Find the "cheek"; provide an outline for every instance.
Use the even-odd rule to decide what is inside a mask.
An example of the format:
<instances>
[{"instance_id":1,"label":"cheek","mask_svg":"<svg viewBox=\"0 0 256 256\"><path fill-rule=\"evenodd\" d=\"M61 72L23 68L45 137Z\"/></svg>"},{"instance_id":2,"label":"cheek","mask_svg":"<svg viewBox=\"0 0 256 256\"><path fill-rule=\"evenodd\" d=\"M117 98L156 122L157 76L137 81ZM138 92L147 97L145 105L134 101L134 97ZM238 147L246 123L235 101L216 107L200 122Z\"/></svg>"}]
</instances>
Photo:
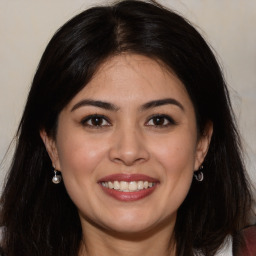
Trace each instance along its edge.
<instances>
[{"instance_id":1,"label":"cheek","mask_svg":"<svg viewBox=\"0 0 256 256\"><path fill-rule=\"evenodd\" d=\"M58 145L58 152L60 165L60 169L64 178L76 178L81 181L81 176L91 176L95 170L106 154L106 147L100 143L96 143L94 139L87 138L84 136L80 136L78 134L67 137L69 138L61 141Z\"/></svg>"},{"instance_id":2,"label":"cheek","mask_svg":"<svg viewBox=\"0 0 256 256\"><path fill-rule=\"evenodd\" d=\"M168 206L177 209L181 205L187 194L191 185L193 177L195 157L195 142L190 136L186 136L184 135L179 137L178 134L174 137L164 141L164 146L158 145L158 147L154 147L154 152L155 158L157 162L161 167L164 174L161 181L165 190L163 194L166 198L166 201L171 202Z\"/></svg>"},{"instance_id":3,"label":"cheek","mask_svg":"<svg viewBox=\"0 0 256 256\"><path fill-rule=\"evenodd\" d=\"M195 161L194 155L194 151L191 149L190 151L187 147L180 145L176 145L175 147L171 147L170 150L158 150L158 160L164 169L165 173L165 180L164 182L169 184L173 191L179 187L186 190L190 185L192 179L193 173L194 159Z\"/></svg>"},{"instance_id":4,"label":"cheek","mask_svg":"<svg viewBox=\"0 0 256 256\"><path fill-rule=\"evenodd\" d=\"M104 164L106 155L106 147L101 143L97 143L93 140L89 138L84 138L78 134L71 136L67 139L63 140L58 144L59 148L58 147L59 158L63 180L67 191L71 199L79 209L83 212L87 212L94 203L92 199L91 194L97 192L97 186L94 185L97 183L98 174L98 170L102 169L102 164ZM85 205L88 209L85 209Z\"/></svg>"},{"instance_id":5,"label":"cheek","mask_svg":"<svg viewBox=\"0 0 256 256\"><path fill-rule=\"evenodd\" d=\"M193 137L188 134L177 134L169 137L162 141L162 143L154 143L155 146L151 147L157 160L165 167L166 171L170 174L177 175L187 171L193 172L193 168L196 157L196 142Z\"/></svg>"}]
</instances>

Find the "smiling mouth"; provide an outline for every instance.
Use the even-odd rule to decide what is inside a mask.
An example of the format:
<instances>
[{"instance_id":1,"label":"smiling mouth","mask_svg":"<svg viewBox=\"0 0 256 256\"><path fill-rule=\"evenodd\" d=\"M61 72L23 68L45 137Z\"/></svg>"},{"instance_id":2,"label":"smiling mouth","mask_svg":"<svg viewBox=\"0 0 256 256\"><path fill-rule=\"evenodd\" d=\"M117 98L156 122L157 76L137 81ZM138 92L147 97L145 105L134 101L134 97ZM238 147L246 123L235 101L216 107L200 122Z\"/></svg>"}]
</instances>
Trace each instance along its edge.
<instances>
[{"instance_id":1,"label":"smiling mouth","mask_svg":"<svg viewBox=\"0 0 256 256\"><path fill-rule=\"evenodd\" d=\"M111 189L118 191L125 192L134 192L143 190L154 187L156 184L155 182L143 181L129 181L131 182L123 181L108 181L104 182L100 182L101 185L106 188Z\"/></svg>"},{"instance_id":2,"label":"smiling mouth","mask_svg":"<svg viewBox=\"0 0 256 256\"><path fill-rule=\"evenodd\" d=\"M158 183L159 185L159 180L149 176L141 174L126 174L118 173L120 174L115 174L104 177L99 180L98 183L101 187L104 193L108 195L117 200L126 202L140 200L152 194L156 190Z\"/></svg>"}]
</instances>

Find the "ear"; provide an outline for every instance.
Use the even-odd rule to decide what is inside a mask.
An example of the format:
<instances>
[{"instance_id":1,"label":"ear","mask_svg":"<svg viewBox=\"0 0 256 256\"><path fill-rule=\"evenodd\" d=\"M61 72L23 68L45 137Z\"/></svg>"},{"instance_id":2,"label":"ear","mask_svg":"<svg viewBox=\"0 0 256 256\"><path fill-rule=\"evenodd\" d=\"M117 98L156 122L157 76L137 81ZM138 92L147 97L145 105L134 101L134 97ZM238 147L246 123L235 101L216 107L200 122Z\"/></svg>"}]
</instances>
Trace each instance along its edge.
<instances>
[{"instance_id":1,"label":"ear","mask_svg":"<svg viewBox=\"0 0 256 256\"><path fill-rule=\"evenodd\" d=\"M52 164L53 168L59 171L60 171L60 165L58 153L55 140L46 134L45 130L41 130L40 132L40 136L45 146L49 156L52 162Z\"/></svg>"},{"instance_id":2,"label":"ear","mask_svg":"<svg viewBox=\"0 0 256 256\"><path fill-rule=\"evenodd\" d=\"M194 170L198 170L204 161L205 157L207 154L210 144L213 131L213 125L211 121L209 121L206 125L203 133L199 139L197 145L196 152L196 156Z\"/></svg>"}]
</instances>

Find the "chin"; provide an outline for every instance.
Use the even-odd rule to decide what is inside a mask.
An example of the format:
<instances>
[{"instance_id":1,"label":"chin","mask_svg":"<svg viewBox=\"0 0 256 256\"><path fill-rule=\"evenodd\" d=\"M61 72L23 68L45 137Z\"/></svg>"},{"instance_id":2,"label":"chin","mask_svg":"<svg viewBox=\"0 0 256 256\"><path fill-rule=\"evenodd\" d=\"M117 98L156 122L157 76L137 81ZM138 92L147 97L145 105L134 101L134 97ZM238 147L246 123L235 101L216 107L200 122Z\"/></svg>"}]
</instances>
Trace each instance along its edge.
<instances>
[{"instance_id":1,"label":"chin","mask_svg":"<svg viewBox=\"0 0 256 256\"><path fill-rule=\"evenodd\" d=\"M129 225L117 225L119 224L112 225L108 228L106 232L111 235L116 236L120 238L127 239L130 237L134 239L139 236L140 237L145 236L143 235L154 233L154 227L151 226L153 225L137 225L133 223L131 226L129 222Z\"/></svg>"},{"instance_id":2,"label":"chin","mask_svg":"<svg viewBox=\"0 0 256 256\"><path fill-rule=\"evenodd\" d=\"M144 215L128 214L123 214L118 216L114 216L111 220L112 221L106 221L105 225L104 225L108 231L113 231L110 233L120 235L127 236L131 235L136 236L136 235L141 236L149 234L155 233L163 228L164 228L175 222L176 216L173 218L173 215L164 217L163 216L159 217L153 215L152 213L150 214L145 215L144 211Z\"/></svg>"}]
</instances>

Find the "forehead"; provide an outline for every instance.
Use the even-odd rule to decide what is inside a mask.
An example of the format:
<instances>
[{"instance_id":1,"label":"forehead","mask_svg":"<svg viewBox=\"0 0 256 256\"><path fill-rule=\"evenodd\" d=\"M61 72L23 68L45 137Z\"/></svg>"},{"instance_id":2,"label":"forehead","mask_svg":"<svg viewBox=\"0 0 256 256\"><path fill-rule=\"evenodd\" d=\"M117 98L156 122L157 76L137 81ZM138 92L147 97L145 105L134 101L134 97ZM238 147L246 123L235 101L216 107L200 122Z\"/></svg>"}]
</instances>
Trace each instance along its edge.
<instances>
[{"instance_id":1,"label":"forehead","mask_svg":"<svg viewBox=\"0 0 256 256\"><path fill-rule=\"evenodd\" d=\"M131 54L122 54L110 58L101 65L89 83L73 98L72 102L86 98L90 98L98 100L110 101L122 104L126 102L133 101L133 103L143 103L144 101L172 97L183 102L183 104L188 104L193 107L185 87L175 74L159 61L141 55Z\"/></svg>"}]
</instances>

